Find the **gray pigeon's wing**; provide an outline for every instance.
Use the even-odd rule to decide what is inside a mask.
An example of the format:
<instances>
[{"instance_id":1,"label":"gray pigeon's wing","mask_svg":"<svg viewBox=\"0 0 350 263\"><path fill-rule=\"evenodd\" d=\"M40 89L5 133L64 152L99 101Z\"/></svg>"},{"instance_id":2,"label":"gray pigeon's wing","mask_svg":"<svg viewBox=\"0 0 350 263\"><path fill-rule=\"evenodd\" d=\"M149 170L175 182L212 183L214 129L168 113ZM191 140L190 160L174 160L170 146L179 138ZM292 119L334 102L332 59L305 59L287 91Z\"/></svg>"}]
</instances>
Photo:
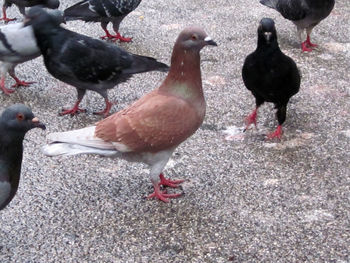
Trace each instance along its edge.
<instances>
[{"instance_id":1,"label":"gray pigeon's wing","mask_svg":"<svg viewBox=\"0 0 350 263\"><path fill-rule=\"evenodd\" d=\"M95 11L98 14L103 17L117 17L124 16L133 11L140 4L141 0L90 0L89 3L90 9Z\"/></svg>"},{"instance_id":2,"label":"gray pigeon's wing","mask_svg":"<svg viewBox=\"0 0 350 263\"><path fill-rule=\"evenodd\" d=\"M276 6L276 10L280 12L283 17L289 20L296 21L304 19L308 13L309 8L307 4L304 0L279 0Z\"/></svg>"}]
</instances>

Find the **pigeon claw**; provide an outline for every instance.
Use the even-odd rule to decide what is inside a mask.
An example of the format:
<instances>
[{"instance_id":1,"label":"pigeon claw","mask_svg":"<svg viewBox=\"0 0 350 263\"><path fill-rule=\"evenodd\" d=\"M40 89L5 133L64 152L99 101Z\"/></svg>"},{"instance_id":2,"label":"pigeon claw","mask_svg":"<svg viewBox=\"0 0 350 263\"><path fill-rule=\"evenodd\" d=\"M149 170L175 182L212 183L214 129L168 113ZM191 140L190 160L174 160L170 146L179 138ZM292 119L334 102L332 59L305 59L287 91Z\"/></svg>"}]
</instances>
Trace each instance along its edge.
<instances>
[{"instance_id":1,"label":"pigeon claw","mask_svg":"<svg viewBox=\"0 0 350 263\"><path fill-rule=\"evenodd\" d=\"M309 48L309 46L307 42L307 41L303 42L302 41L301 47L303 52L311 52L312 50L313 49Z\"/></svg>"},{"instance_id":2,"label":"pigeon claw","mask_svg":"<svg viewBox=\"0 0 350 263\"><path fill-rule=\"evenodd\" d=\"M16 80L16 84L12 85L11 87L13 88L23 86L28 86L36 82L27 82L19 80Z\"/></svg>"},{"instance_id":3,"label":"pigeon claw","mask_svg":"<svg viewBox=\"0 0 350 263\"><path fill-rule=\"evenodd\" d=\"M60 117L61 116L69 114L72 116L76 115L81 112L86 112L86 109L82 109L77 107L75 107L71 109L62 109L62 112L59 113Z\"/></svg>"},{"instance_id":4,"label":"pigeon claw","mask_svg":"<svg viewBox=\"0 0 350 263\"><path fill-rule=\"evenodd\" d=\"M2 19L7 25L8 22L18 20L16 18L12 18L2 17L4 18L0 18L0 22Z\"/></svg>"},{"instance_id":5,"label":"pigeon claw","mask_svg":"<svg viewBox=\"0 0 350 263\"><path fill-rule=\"evenodd\" d=\"M1 90L7 95L11 95L10 94L15 92L15 90L8 89L3 86L1 86Z\"/></svg>"},{"instance_id":6,"label":"pigeon claw","mask_svg":"<svg viewBox=\"0 0 350 263\"><path fill-rule=\"evenodd\" d=\"M124 37L119 33L115 34L117 35L112 35L109 33L107 31L105 36L102 36L99 38L103 39L107 39L112 41L115 42L119 40L121 42L131 42L132 40L132 38L128 38Z\"/></svg>"},{"instance_id":7,"label":"pigeon claw","mask_svg":"<svg viewBox=\"0 0 350 263\"><path fill-rule=\"evenodd\" d=\"M257 126L257 109L255 109L251 114L247 116L245 120L246 128L245 127L244 132L248 129L251 124L254 124L256 128Z\"/></svg>"},{"instance_id":8,"label":"pigeon claw","mask_svg":"<svg viewBox=\"0 0 350 263\"><path fill-rule=\"evenodd\" d=\"M173 180L167 179L165 178L163 173L162 173L158 176L160 177L160 181L159 185L168 186L174 188L176 188L180 186L178 185L182 183L186 180Z\"/></svg>"},{"instance_id":9,"label":"pigeon claw","mask_svg":"<svg viewBox=\"0 0 350 263\"><path fill-rule=\"evenodd\" d=\"M277 129L273 132L267 135L267 139L271 140L272 139L276 138L281 139L282 133L283 133L282 130L282 126L280 125L278 125Z\"/></svg>"},{"instance_id":10,"label":"pigeon claw","mask_svg":"<svg viewBox=\"0 0 350 263\"><path fill-rule=\"evenodd\" d=\"M102 116L106 117L108 116L111 109L113 105L114 104L106 99L106 108L102 111L98 112L94 112L93 114L98 115L104 115Z\"/></svg>"},{"instance_id":11,"label":"pigeon claw","mask_svg":"<svg viewBox=\"0 0 350 263\"><path fill-rule=\"evenodd\" d=\"M166 203L170 202L171 201L167 198L176 198L182 195L183 194L167 194L166 191L160 191L159 184L155 186L154 187L154 192L147 196L147 199L156 198Z\"/></svg>"}]
</instances>

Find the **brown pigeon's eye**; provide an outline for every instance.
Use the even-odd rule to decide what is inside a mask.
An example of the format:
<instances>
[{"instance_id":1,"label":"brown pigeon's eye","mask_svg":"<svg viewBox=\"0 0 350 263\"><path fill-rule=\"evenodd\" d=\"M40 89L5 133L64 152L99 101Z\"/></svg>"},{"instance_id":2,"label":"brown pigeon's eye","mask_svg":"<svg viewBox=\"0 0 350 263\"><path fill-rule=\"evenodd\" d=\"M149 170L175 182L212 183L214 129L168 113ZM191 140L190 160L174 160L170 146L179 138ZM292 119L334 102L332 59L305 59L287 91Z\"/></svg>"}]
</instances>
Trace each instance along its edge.
<instances>
[{"instance_id":1,"label":"brown pigeon's eye","mask_svg":"<svg viewBox=\"0 0 350 263\"><path fill-rule=\"evenodd\" d=\"M18 113L16 116L17 120L21 121L25 120L23 119L25 118L23 113Z\"/></svg>"},{"instance_id":2,"label":"brown pigeon's eye","mask_svg":"<svg viewBox=\"0 0 350 263\"><path fill-rule=\"evenodd\" d=\"M197 36L196 35L192 35L191 38L191 39L195 41L196 39L197 41Z\"/></svg>"}]
</instances>

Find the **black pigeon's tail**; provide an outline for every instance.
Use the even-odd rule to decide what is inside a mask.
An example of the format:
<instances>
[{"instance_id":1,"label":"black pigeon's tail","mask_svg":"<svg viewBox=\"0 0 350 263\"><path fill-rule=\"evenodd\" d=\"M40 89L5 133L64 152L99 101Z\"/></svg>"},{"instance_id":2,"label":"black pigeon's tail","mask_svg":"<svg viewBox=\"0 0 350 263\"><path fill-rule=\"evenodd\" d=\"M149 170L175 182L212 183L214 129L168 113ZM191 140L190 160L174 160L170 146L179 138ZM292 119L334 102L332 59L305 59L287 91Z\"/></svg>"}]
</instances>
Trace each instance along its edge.
<instances>
[{"instance_id":1,"label":"black pigeon's tail","mask_svg":"<svg viewBox=\"0 0 350 263\"><path fill-rule=\"evenodd\" d=\"M66 21L79 20L89 21L91 19L96 18L97 14L91 10L89 8L89 4L88 0L84 0L64 10L64 16Z\"/></svg>"},{"instance_id":2,"label":"black pigeon's tail","mask_svg":"<svg viewBox=\"0 0 350 263\"><path fill-rule=\"evenodd\" d=\"M123 70L123 73L130 74L146 72L151 71L158 71L165 72L169 71L169 66L163 63L158 61L155 59L151 57L142 56L133 54L132 57L133 57L133 61L131 66L127 69Z\"/></svg>"},{"instance_id":3,"label":"black pigeon's tail","mask_svg":"<svg viewBox=\"0 0 350 263\"><path fill-rule=\"evenodd\" d=\"M260 3L266 6L271 8L276 9L277 5L277 4L279 0L260 0Z\"/></svg>"}]
</instances>

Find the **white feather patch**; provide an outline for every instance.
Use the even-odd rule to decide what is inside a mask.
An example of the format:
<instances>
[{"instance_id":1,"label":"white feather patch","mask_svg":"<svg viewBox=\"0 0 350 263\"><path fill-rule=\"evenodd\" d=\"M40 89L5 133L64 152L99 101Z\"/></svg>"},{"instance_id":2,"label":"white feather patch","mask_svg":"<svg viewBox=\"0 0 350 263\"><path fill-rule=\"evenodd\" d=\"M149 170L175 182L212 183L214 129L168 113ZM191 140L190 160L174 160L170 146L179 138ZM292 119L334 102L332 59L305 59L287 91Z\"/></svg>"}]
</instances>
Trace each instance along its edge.
<instances>
[{"instance_id":1,"label":"white feather patch","mask_svg":"<svg viewBox=\"0 0 350 263\"><path fill-rule=\"evenodd\" d=\"M9 182L0 182L0 206L2 205L9 196L11 191L11 186Z\"/></svg>"},{"instance_id":2,"label":"white feather patch","mask_svg":"<svg viewBox=\"0 0 350 263\"><path fill-rule=\"evenodd\" d=\"M42 147L42 152L47 156L54 156L65 155L70 156L68 155L87 154L97 154L99 155L111 157L118 154L118 151L114 150L110 150L102 149L91 147L74 144L66 143L54 143L52 144L46 145Z\"/></svg>"},{"instance_id":3,"label":"white feather patch","mask_svg":"<svg viewBox=\"0 0 350 263\"><path fill-rule=\"evenodd\" d=\"M62 132L52 133L47 135L47 140L50 142L62 142L66 143L82 145L83 146L93 147L99 149L106 149L115 150L115 146L110 142L107 142L95 136L95 127L97 126L92 126L81 129L64 132Z\"/></svg>"}]
</instances>

